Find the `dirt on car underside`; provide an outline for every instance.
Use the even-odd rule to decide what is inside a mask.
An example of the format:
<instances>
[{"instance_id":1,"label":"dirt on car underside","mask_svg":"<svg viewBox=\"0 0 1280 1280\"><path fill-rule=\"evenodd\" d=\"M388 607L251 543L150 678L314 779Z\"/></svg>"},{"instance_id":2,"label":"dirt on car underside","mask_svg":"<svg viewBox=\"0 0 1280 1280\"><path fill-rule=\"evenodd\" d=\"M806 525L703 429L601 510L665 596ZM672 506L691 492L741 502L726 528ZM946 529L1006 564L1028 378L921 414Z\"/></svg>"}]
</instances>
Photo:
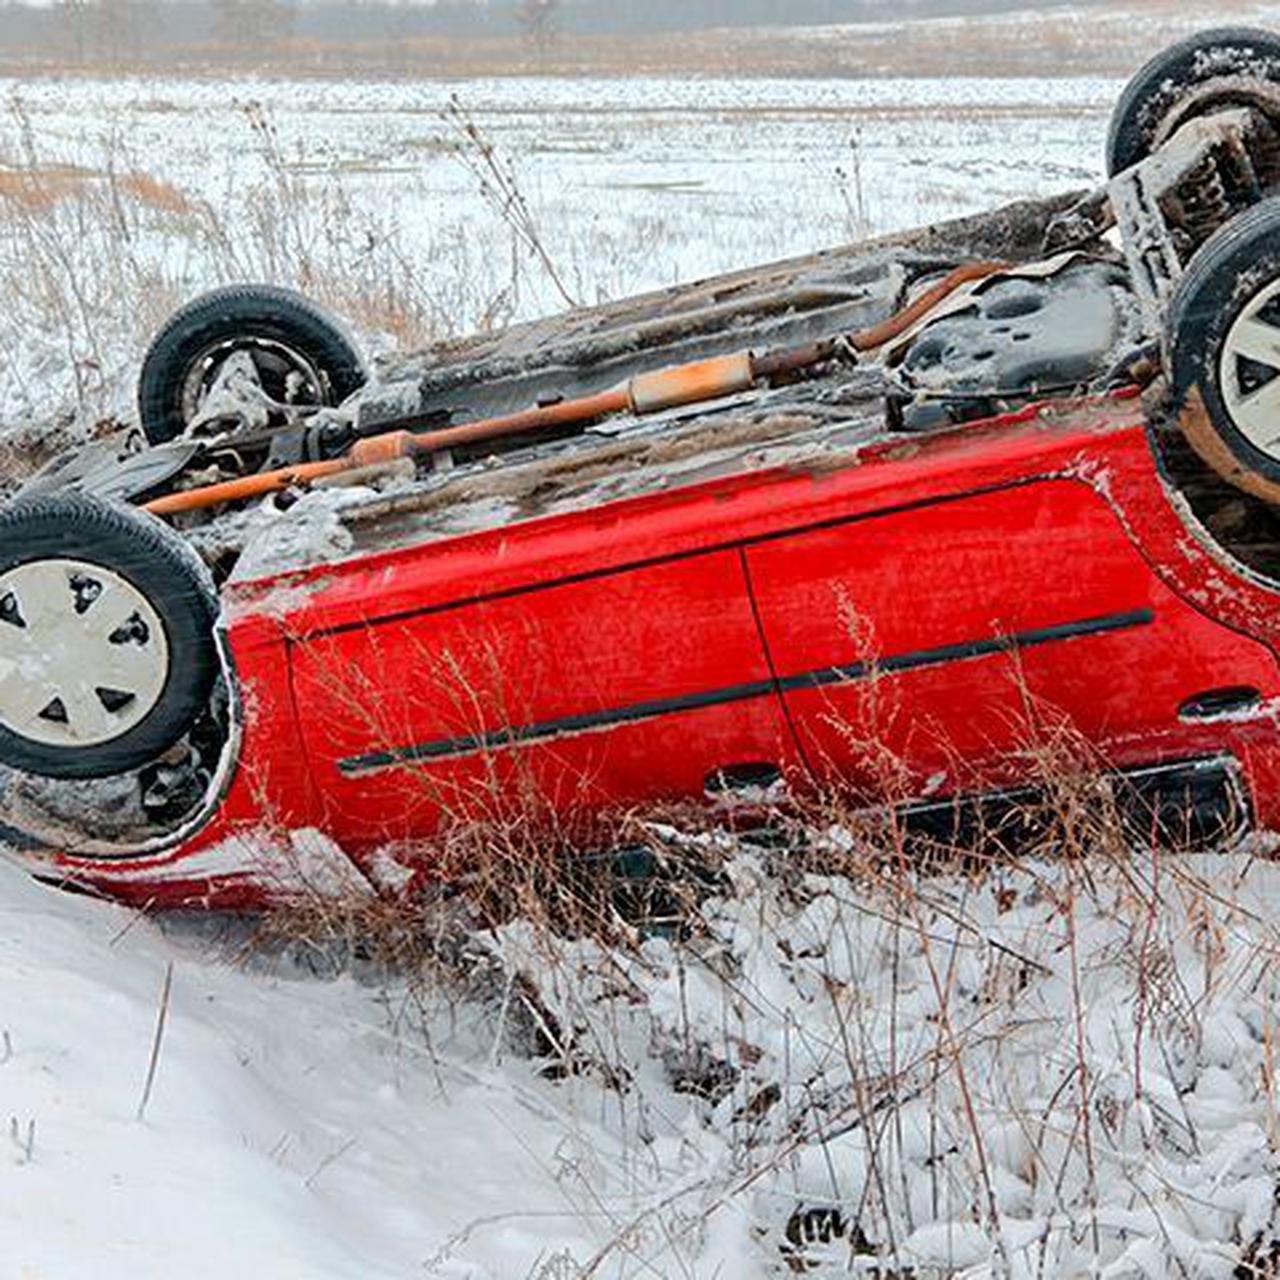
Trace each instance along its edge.
<instances>
[{"instance_id":1,"label":"dirt on car underside","mask_svg":"<svg viewBox=\"0 0 1280 1280\"><path fill-rule=\"evenodd\" d=\"M210 561L226 563L252 542L235 576L257 577L329 558L477 530L539 515L582 508L719 475L769 467L827 468L891 431L882 363L835 360L791 381L645 416L621 415L572 432L550 433L504 442L500 454L487 444L438 456L428 473L342 488L310 496L285 519L261 508L229 513L186 530ZM758 352L799 346L878 325L896 312L921 281L938 277L961 262L996 258L1017 267L1040 261L1049 222L1080 199L1078 192L1015 204L995 211L514 327L394 358L355 403L362 432L416 417L425 425L474 420L597 393L640 374L747 349Z\"/></svg>"},{"instance_id":2,"label":"dirt on car underside","mask_svg":"<svg viewBox=\"0 0 1280 1280\"><path fill-rule=\"evenodd\" d=\"M589 395L635 375L746 348L758 350L801 345L881 321L900 303L909 281L971 259L997 259L1023 264L1041 257L1049 222L1082 198L1079 191L1040 201L1021 201L991 212L630 298L444 344L391 361L383 372L384 392L372 389L362 396L362 420L397 417L412 408L420 412L463 410L474 416L506 413L557 396ZM406 403L406 383L414 389L416 405Z\"/></svg>"}]
</instances>

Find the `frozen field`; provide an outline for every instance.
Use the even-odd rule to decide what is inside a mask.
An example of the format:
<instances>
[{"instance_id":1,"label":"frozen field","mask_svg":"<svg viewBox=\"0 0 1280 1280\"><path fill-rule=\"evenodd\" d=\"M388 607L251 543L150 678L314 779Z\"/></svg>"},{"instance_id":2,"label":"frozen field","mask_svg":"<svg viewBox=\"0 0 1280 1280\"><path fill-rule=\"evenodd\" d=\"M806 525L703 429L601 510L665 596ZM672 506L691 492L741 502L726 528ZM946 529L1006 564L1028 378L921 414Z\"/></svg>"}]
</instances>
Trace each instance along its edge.
<instances>
[{"instance_id":1,"label":"frozen field","mask_svg":"<svg viewBox=\"0 0 1280 1280\"><path fill-rule=\"evenodd\" d=\"M342 183L360 217L394 219L405 231L404 245L425 274L449 272L458 241L472 245L481 263L502 241L502 221L448 145L459 138L443 114L454 99L511 165L555 259L584 298L666 283L971 210L1097 176L1106 118L1118 85L1092 80L800 81L517 79L447 83L109 82L0 83L4 98L22 101L41 160L104 171L111 151L125 145L131 162L232 214L247 190L266 177L262 149L245 116L251 103L274 125L284 164L320 184ZM18 121L12 119L2 138L8 158L19 154ZM502 264L490 263L493 285L505 279Z\"/></svg>"},{"instance_id":2,"label":"frozen field","mask_svg":"<svg viewBox=\"0 0 1280 1280\"><path fill-rule=\"evenodd\" d=\"M0 131L0 284L10 301L0 321L0 420L6 429L127 412L132 369L145 335L177 300L228 278L265 278L301 286L352 318L359 328L409 342L449 335L561 307L567 298L590 302L960 214L1019 197L1078 186L1097 177L1107 113L1118 86L1102 80L729 81L725 80L493 80L440 83L205 82L50 80L4 83Z\"/></svg>"}]
</instances>

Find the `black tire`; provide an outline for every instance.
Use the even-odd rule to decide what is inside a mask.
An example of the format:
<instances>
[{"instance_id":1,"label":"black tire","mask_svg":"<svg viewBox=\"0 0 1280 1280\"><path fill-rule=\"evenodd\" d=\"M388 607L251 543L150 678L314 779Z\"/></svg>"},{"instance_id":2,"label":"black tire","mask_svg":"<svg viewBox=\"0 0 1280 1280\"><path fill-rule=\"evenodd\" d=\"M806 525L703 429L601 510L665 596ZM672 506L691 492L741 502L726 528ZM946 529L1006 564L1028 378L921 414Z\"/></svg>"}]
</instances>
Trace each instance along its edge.
<instances>
[{"instance_id":1,"label":"black tire","mask_svg":"<svg viewBox=\"0 0 1280 1280\"><path fill-rule=\"evenodd\" d=\"M162 623L168 656L163 685L148 713L119 737L92 745L52 745L14 731L0 719L0 764L33 774L66 779L96 778L119 774L152 761L180 739L207 706L219 666L215 631L218 609L213 581L196 556L174 533L156 519L86 494L65 493L20 499L0 511L0 575L43 559L76 560L111 571L141 594ZM0 626L9 624L0 613Z\"/></svg>"},{"instance_id":2,"label":"black tire","mask_svg":"<svg viewBox=\"0 0 1280 1280\"><path fill-rule=\"evenodd\" d=\"M1266 286L1280 279L1280 197L1260 201L1215 232L1196 253L1180 281L1169 310L1166 339L1170 389L1189 439L1207 462L1238 486L1273 500L1280 484L1280 451L1274 456L1255 446L1240 429L1229 408L1222 381L1224 351L1233 325L1247 306Z\"/></svg>"},{"instance_id":3,"label":"black tire","mask_svg":"<svg viewBox=\"0 0 1280 1280\"><path fill-rule=\"evenodd\" d=\"M1144 159L1180 125L1193 118L1228 106L1248 104L1262 107L1269 114L1280 117L1280 36L1264 30L1242 27L1223 27L1200 32L1168 47L1147 62L1129 81L1112 113L1106 146L1107 176L1113 176ZM1249 81L1258 86L1257 93L1250 90Z\"/></svg>"},{"instance_id":4,"label":"black tire","mask_svg":"<svg viewBox=\"0 0 1280 1280\"><path fill-rule=\"evenodd\" d=\"M178 437L188 425L181 401L187 377L210 349L227 342L261 340L281 344L307 359L322 379L320 404L338 405L367 382L367 372L358 351L341 326L320 307L294 291L268 285L240 284L216 289L199 297L177 311L156 334L143 361L139 384L139 407L142 429L153 445Z\"/></svg>"}]
</instances>

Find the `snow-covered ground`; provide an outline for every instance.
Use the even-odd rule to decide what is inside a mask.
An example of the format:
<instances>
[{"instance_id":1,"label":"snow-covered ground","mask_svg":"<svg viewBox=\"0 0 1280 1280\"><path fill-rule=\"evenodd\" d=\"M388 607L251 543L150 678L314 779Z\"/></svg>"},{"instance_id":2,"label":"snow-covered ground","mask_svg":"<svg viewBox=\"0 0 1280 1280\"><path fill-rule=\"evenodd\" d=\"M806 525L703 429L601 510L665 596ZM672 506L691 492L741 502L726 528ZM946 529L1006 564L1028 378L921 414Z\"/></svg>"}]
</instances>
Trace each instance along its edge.
<instances>
[{"instance_id":1,"label":"snow-covered ground","mask_svg":"<svg viewBox=\"0 0 1280 1280\"><path fill-rule=\"evenodd\" d=\"M1247 856L1023 866L978 880L786 875L785 865L743 852L730 861L729 886L705 906L706 932L687 945L655 937L629 948L559 940L516 924L473 941L492 961L469 994L279 972L180 924L163 931L123 910L65 896L0 867L0 1078L10 1138L0 1169L5 1275L37 1278L262 1275L311 1279L431 1276L529 1280L813 1275L1231 1277L1244 1256L1264 1262L1277 1227L1276 924L1280 869ZM173 979L150 1097L139 1119L168 966Z\"/></svg>"},{"instance_id":2,"label":"snow-covered ground","mask_svg":"<svg viewBox=\"0 0 1280 1280\"><path fill-rule=\"evenodd\" d=\"M608 949L515 925L471 941L488 960L482 979L454 987L346 974L327 980L244 951L191 922L166 925L40 886L0 864L0 1075L10 1139L1 1174L2 1276L136 1280L154 1275L548 1280L813 1276L1230 1277L1244 1258L1265 1267L1277 1227L1276 866L1254 857L1032 864L975 878L796 877L758 851L737 850L727 886L687 945L658 938ZM236 274L298 284L350 315L372 345L444 335L564 305L535 239L571 297L591 301L1088 182L1098 176L1112 81L484 81L439 85L74 80L6 84L0 136L0 442L91 430L99 417L131 415L132 376L148 332L179 299ZM146 1112L138 1118L161 1007L167 1011Z\"/></svg>"},{"instance_id":3,"label":"snow-covered ground","mask_svg":"<svg viewBox=\"0 0 1280 1280\"><path fill-rule=\"evenodd\" d=\"M4 102L19 103L40 159L103 173L113 147L127 147L131 163L234 216L236 203L270 172L245 113L261 110L287 168L318 180L339 174L356 212L396 217L423 272L447 271L453 240L471 241L481 263L503 224L467 169L448 150L458 134L443 114L455 100L514 167L552 252L585 298L660 285L845 240L852 234L893 230L1098 176L1106 117L1120 86L1108 80L996 80L961 77L944 80L506 79L423 82L76 80L0 81ZM21 156L19 121L11 112L0 133L0 156Z\"/></svg>"}]
</instances>

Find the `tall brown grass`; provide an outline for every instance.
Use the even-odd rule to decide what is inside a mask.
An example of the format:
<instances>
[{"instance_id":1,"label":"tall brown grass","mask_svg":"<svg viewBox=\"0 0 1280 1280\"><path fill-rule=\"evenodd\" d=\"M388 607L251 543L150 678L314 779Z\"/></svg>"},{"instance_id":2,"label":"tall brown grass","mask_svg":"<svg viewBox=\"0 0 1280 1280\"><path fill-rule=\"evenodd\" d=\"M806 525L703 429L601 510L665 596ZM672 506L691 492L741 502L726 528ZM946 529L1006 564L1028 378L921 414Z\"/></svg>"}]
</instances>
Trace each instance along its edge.
<instances>
[{"instance_id":1,"label":"tall brown grass","mask_svg":"<svg viewBox=\"0 0 1280 1280\"><path fill-rule=\"evenodd\" d=\"M284 149L271 115L252 102L243 109L245 140L257 158L259 178L246 179L217 206L150 167L116 131L107 131L96 166L73 165L45 152L20 95L8 102L10 151L0 155L0 285L6 299L6 323L0 327L0 432L18 465L0 483L0 491L20 473L70 441L132 421L137 368L150 337L182 301L222 282L258 281L298 288L383 345L414 349L470 329L501 325L509 316L526 269L558 277L513 167L457 105L440 121L441 145L469 167L513 237L508 278L488 293L489 273L471 270L472 246L448 236L431 250L435 263L420 260L422 236L407 234L402 201L393 200L380 210L357 205L343 173ZM414 178L401 179L406 198L412 198Z\"/></svg>"}]
</instances>

